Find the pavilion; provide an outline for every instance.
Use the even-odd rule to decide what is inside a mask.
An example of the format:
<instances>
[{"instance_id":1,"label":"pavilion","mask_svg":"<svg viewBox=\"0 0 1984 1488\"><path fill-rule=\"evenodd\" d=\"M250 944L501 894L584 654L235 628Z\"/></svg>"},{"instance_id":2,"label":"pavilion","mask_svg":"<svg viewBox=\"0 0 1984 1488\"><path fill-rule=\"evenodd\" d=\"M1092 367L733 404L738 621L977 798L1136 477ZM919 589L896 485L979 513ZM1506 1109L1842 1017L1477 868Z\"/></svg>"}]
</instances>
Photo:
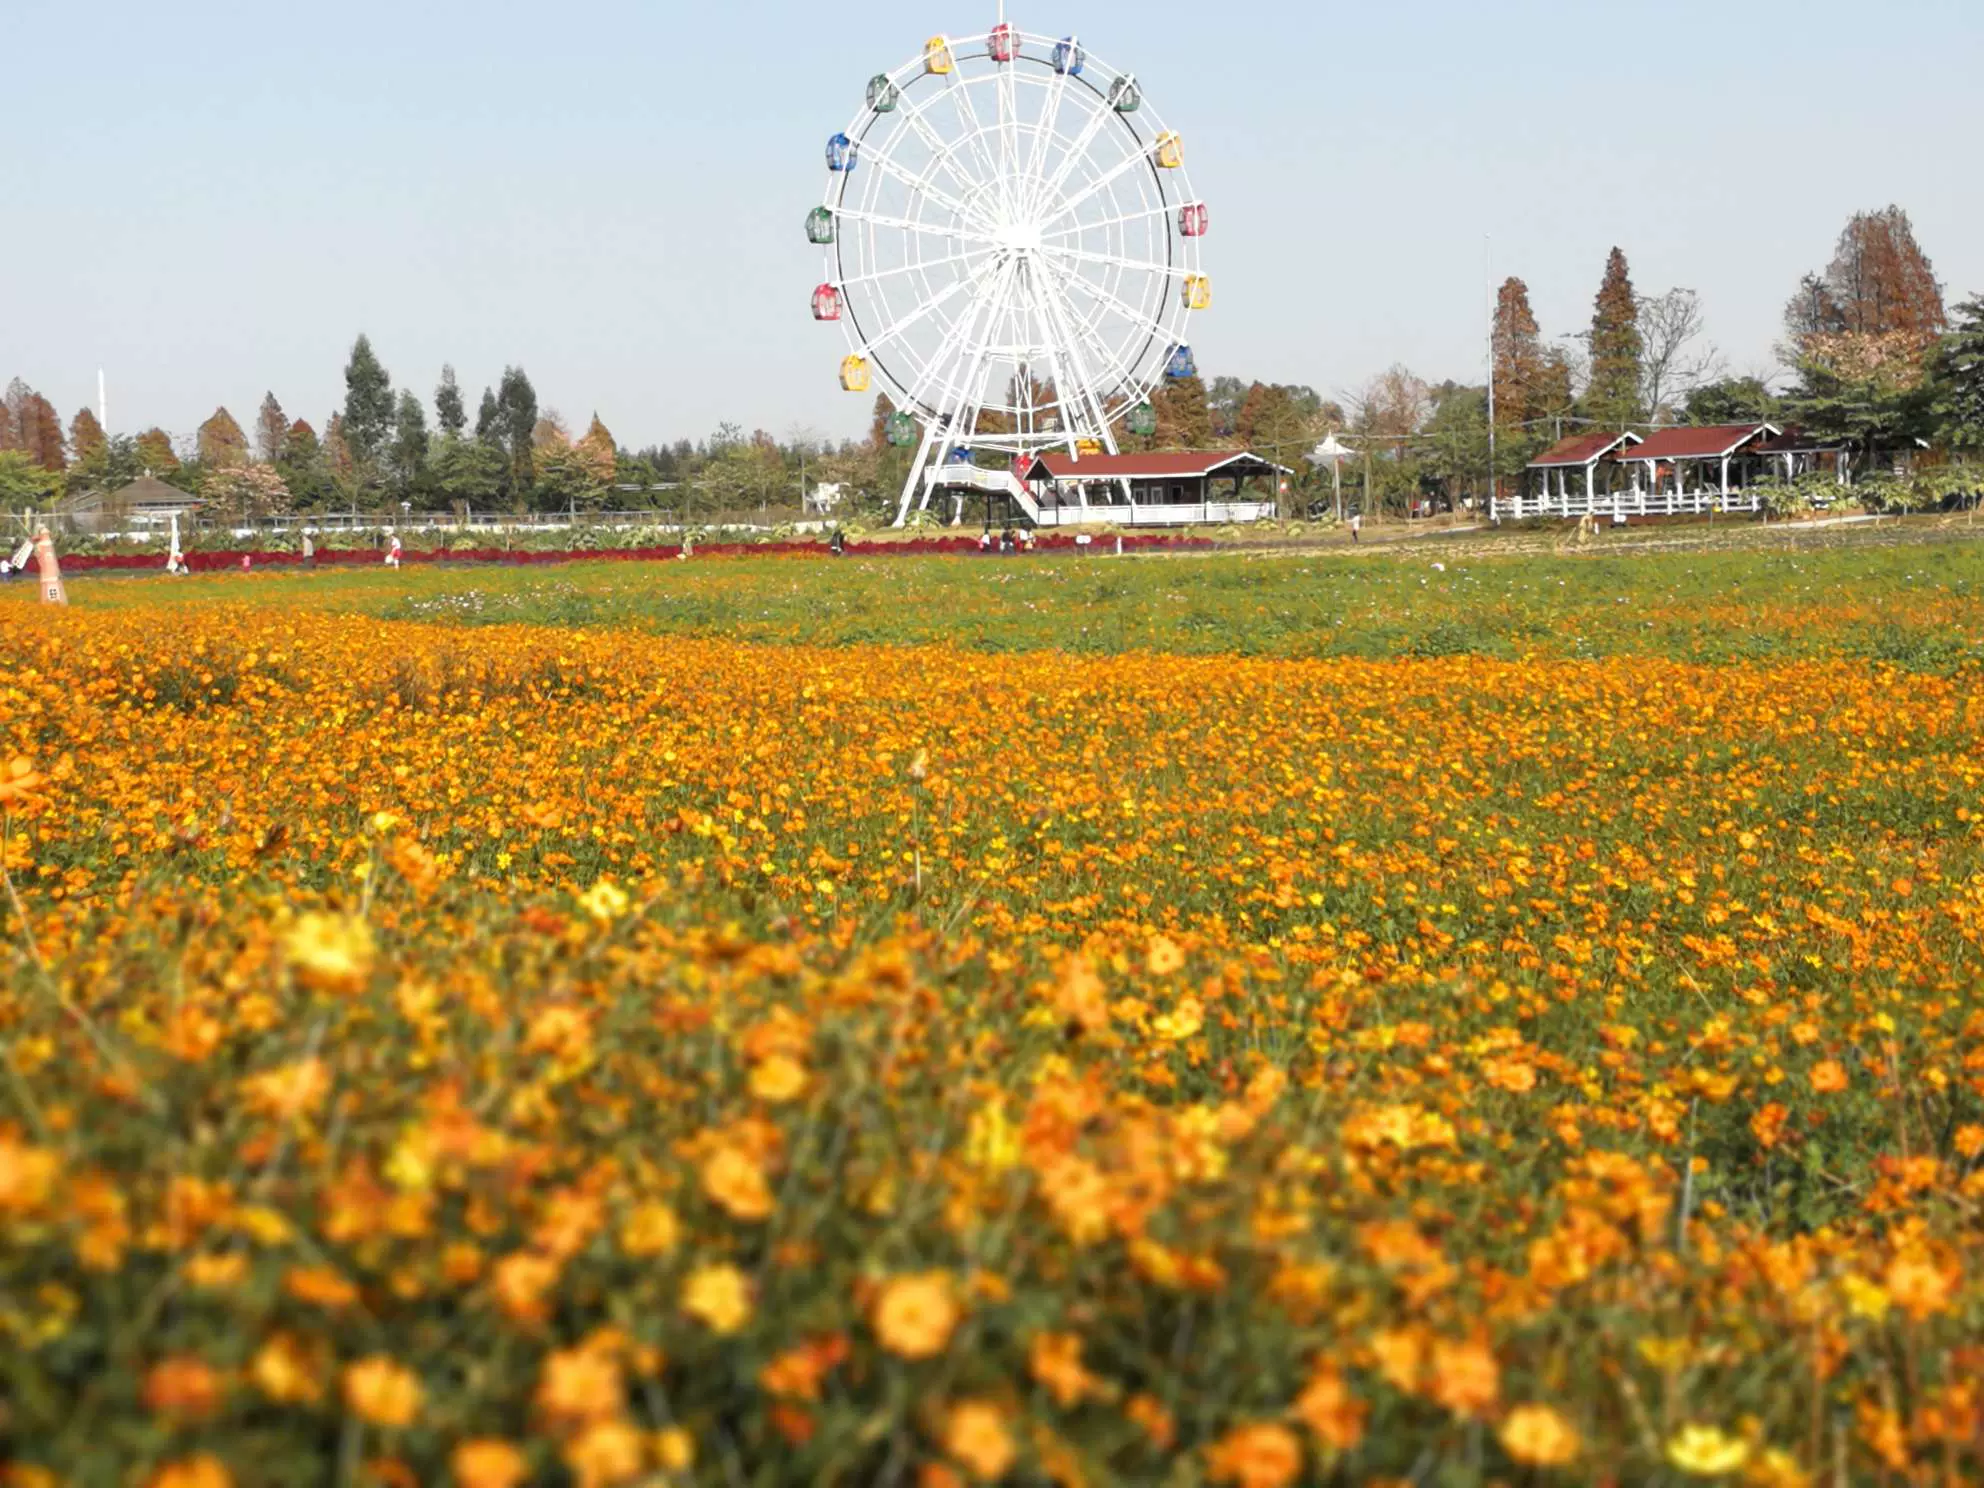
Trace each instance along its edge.
<instances>
[{"instance_id":1,"label":"pavilion","mask_svg":"<svg viewBox=\"0 0 1984 1488\"><path fill-rule=\"evenodd\" d=\"M1615 511L1615 491L1623 472L1614 457L1621 451L1643 443L1641 436L1630 432L1600 433L1569 436L1542 453L1526 467L1524 488L1511 498L1496 496L1491 500L1491 517L1584 516Z\"/></svg>"},{"instance_id":2,"label":"pavilion","mask_svg":"<svg viewBox=\"0 0 1984 1488\"><path fill-rule=\"evenodd\" d=\"M1038 524L1045 526L1115 521L1131 525L1184 525L1247 522L1273 518L1277 511L1277 485L1290 471L1250 452L1227 450L1079 456L1055 452L1035 456L1016 472L1039 508Z\"/></svg>"},{"instance_id":3,"label":"pavilion","mask_svg":"<svg viewBox=\"0 0 1984 1488\"><path fill-rule=\"evenodd\" d=\"M1783 434L1782 428L1766 422L1662 429L1614 457L1630 471L1630 485L1617 509L1625 515L1699 513L1714 510L1759 510L1758 483L1773 473L1774 457L1763 447Z\"/></svg>"}]
</instances>

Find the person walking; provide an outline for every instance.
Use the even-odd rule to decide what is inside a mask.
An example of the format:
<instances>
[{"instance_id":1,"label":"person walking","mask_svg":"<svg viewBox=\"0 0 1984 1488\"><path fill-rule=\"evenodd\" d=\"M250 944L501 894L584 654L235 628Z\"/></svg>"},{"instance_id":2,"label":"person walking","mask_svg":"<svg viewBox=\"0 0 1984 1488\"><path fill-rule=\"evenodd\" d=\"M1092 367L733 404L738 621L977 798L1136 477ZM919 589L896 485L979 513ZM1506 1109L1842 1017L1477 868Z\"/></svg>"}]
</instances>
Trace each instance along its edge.
<instances>
[{"instance_id":1,"label":"person walking","mask_svg":"<svg viewBox=\"0 0 1984 1488\"><path fill-rule=\"evenodd\" d=\"M1348 526L1354 544L1360 543L1361 512L1353 511L1349 518Z\"/></svg>"}]
</instances>

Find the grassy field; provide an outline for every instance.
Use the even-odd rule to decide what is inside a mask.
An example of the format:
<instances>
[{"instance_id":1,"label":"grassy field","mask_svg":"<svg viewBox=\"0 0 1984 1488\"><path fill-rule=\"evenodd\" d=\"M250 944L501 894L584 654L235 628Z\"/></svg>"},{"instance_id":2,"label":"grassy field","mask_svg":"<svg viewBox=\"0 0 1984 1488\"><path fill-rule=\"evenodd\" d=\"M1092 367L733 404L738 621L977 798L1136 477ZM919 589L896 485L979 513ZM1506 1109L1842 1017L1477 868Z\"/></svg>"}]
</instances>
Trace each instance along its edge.
<instances>
[{"instance_id":1,"label":"grassy field","mask_svg":"<svg viewBox=\"0 0 1984 1488\"><path fill-rule=\"evenodd\" d=\"M0 1482L203 1488L234 1484L1085 1483L1956 1482L1984 1476L1984 1169L1984 547L1946 540L1528 554L1460 549L1135 560L739 561L74 582L66 613L0 589L0 864Z\"/></svg>"}]
</instances>

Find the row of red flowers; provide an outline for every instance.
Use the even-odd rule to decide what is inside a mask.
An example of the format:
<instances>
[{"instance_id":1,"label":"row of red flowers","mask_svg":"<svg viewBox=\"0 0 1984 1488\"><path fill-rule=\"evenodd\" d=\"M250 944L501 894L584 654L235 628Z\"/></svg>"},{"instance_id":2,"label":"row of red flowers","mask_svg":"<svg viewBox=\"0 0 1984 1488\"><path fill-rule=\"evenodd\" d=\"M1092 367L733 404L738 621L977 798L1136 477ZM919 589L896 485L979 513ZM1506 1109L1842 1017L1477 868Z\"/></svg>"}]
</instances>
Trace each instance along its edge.
<instances>
[{"instance_id":1,"label":"row of red flowers","mask_svg":"<svg viewBox=\"0 0 1984 1488\"><path fill-rule=\"evenodd\" d=\"M681 557L680 545L616 549L529 551L489 548L453 550L402 550L402 562L546 564L600 560L655 561ZM846 556L881 557L940 554L980 554L977 537L959 536L846 545ZM296 552L258 550L249 552L195 551L183 554L187 566L194 571L216 571L241 567L244 556L252 567L301 567L303 558ZM695 546L692 556L832 556L828 545L816 542L773 542L757 544L709 544ZM69 571L165 571L163 554L65 555L62 566ZM1208 548L1214 545L1208 538L1144 534L1123 534L1123 550ZM314 553L317 566L382 564L387 556L384 549L319 549ZM1039 537L1033 546L1041 550L1075 550L1080 546L1073 535L1053 534ZM1113 549L1113 538L1096 545Z\"/></svg>"}]
</instances>

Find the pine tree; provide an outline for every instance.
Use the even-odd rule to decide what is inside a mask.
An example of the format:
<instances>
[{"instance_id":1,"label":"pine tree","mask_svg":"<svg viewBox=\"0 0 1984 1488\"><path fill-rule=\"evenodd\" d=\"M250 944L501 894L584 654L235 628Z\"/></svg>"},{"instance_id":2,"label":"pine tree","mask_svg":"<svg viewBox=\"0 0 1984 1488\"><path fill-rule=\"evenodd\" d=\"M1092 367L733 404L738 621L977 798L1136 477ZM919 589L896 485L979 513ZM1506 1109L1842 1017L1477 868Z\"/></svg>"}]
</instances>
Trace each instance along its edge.
<instances>
[{"instance_id":1,"label":"pine tree","mask_svg":"<svg viewBox=\"0 0 1984 1488\"><path fill-rule=\"evenodd\" d=\"M1212 422L1205 383L1198 375L1182 379L1169 379L1152 396L1150 401L1157 416L1157 428L1151 444L1154 449L1189 450L1204 449L1212 443Z\"/></svg>"},{"instance_id":2,"label":"pine tree","mask_svg":"<svg viewBox=\"0 0 1984 1488\"><path fill-rule=\"evenodd\" d=\"M617 455L615 441L595 411L586 433L574 446L575 457L586 473L589 484L597 488L602 494L612 486L617 477Z\"/></svg>"},{"instance_id":3,"label":"pine tree","mask_svg":"<svg viewBox=\"0 0 1984 1488\"><path fill-rule=\"evenodd\" d=\"M232 467L247 463L247 440L239 425L225 407L219 407L209 419L200 425L197 434L197 450L202 466L213 469Z\"/></svg>"},{"instance_id":4,"label":"pine tree","mask_svg":"<svg viewBox=\"0 0 1984 1488\"><path fill-rule=\"evenodd\" d=\"M333 413L327 421L327 427L321 442L326 473L332 483L342 489L349 486L357 476L356 465L345 430L345 420L342 413Z\"/></svg>"},{"instance_id":5,"label":"pine tree","mask_svg":"<svg viewBox=\"0 0 1984 1488\"><path fill-rule=\"evenodd\" d=\"M67 467L66 444L59 416L49 401L17 377L7 387L4 399L7 416L3 421L8 441L0 447L17 449L44 470L59 473Z\"/></svg>"},{"instance_id":6,"label":"pine tree","mask_svg":"<svg viewBox=\"0 0 1984 1488\"><path fill-rule=\"evenodd\" d=\"M465 407L452 365L445 364L434 397L437 426L444 437L455 437L460 435L466 424Z\"/></svg>"},{"instance_id":7,"label":"pine tree","mask_svg":"<svg viewBox=\"0 0 1984 1488\"><path fill-rule=\"evenodd\" d=\"M395 413L395 402L388 375L375 354L367 336L361 333L354 343L345 372L346 396L343 412L342 435L361 478L382 453L390 435Z\"/></svg>"},{"instance_id":8,"label":"pine tree","mask_svg":"<svg viewBox=\"0 0 1984 1488\"><path fill-rule=\"evenodd\" d=\"M1639 306L1623 250L1613 247L1596 300L1590 340L1591 379L1586 398L1592 417L1609 428L1622 429L1641 418L1640 397L1643 343L1639 326Z\"/></svg>"},{"instance_id":9,"label":"pine tree","mask_svg":"<svg viewBox=\"0 0 1984 1488\"><path fill-rule=\"evenodd\" d=\"M479 405L474 434L478 440L493 441L499 439L498 428L501 416L495 393L486 387Z\"/></svg>"},{"instance_id":10,"label":"pine tree","mask_svg":"<svg viewBox=\"0 0 1984 1488\"><path fill-rule=\"evenodd\" d=\"M258 456L263 463L276 464L281 460L289 434L289 422L274 394L270 391L266 393L259 410L256 423L256 443Z\"/></svg>"},{"instance_id":11,"label":"pine tree","mask_svg":"<svg viewBox=\"0 0 1984 1488\"><path fill-rule=\"evenodd\" d=\"M1519 278L1509 277L1498 292L1493 334L1493 367L1496 425L1505 430L1518 429L1533 417L1543 375L1544 359L1538 325L1530 305L1526 284Z\"/></svg>"},{"instance_id":12,"label":"pine tree","mask_svg":"<svg viewBox=\"0 0 1984 1488\"><path fill-rule=\"evenodd\" d=\"M1984 453L1984 296L1975 296L1956 307L1952 328L1939 349L1935 372L1936 411L1941 433L1950 445L1960 450Z\"/></svg>"},{"instance_id":13,"label":"pine tree","mask_svg":"<svg viewBox=\"0 0 1984 1488\"><path fill-rule=\"evenodd\" d=\"M335 493L329 477L322 445L313 427L304 419L296 419L288 428L276 467L298 507L314 507L328 502Z\"/></svg>"},{"instance_id":14,"label":"pine tree","mask_svg":"<svg viewBox=\"0 0 1984 1488\"><path fill-rule=\"evenodd\" d=\"M106 446L106 437L96 413L86 405L77 412L70 424L69 443L71 453L76 465L83 466L98 462Z\"/></svg>"}]
</instances>

